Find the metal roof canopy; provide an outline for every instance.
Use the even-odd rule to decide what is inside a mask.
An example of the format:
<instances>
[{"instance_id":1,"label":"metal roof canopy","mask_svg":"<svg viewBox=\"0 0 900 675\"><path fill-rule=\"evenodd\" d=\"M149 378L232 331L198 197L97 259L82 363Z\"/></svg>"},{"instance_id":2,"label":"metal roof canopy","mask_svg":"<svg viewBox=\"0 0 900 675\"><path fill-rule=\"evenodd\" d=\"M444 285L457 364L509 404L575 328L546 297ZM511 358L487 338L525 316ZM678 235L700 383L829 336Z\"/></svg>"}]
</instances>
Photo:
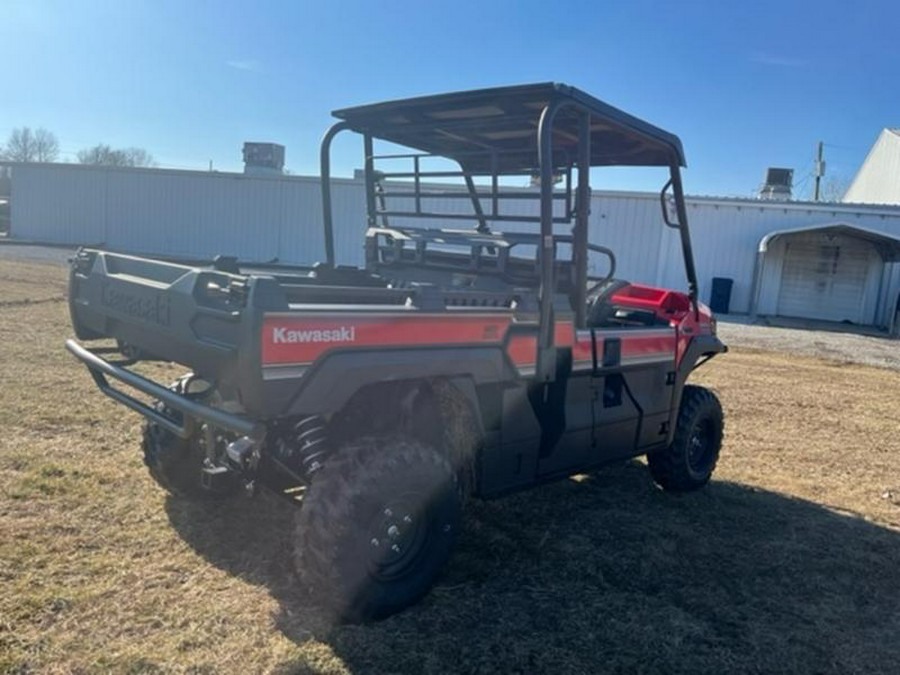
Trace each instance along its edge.
<instances>
[{"instance_id":1,"label":"metal roof canopy","mask_svg":"<svg viewBox=\"0 0 900 675\"><path fill-rule=\"evenodd\" d=\"M761 239L759 246L759 254L765 254L768 250L769 245L777 239L786 236L809 233L818 233L848 236L866 241L874 246L885 262L900 262L900 238L884 233L841 222L836 223L784 230L769 233Z\"/></svg>"},{"instance_id":2,"label":"metal roof canopy","mask_svg":"<svg viewBox=\"0 0 900 675\"><path fill-rule=\"evenodd\" d=\"M848 236L866 241L874 246L884 261L889 263L900 262L900 238L881 232L842 222L788 229L771 232L763 237L759 243L751 288L750 316L756 317L760 299L764 270L770 245L777 240L784 237L812 233L819 233Z\"/></svg>"},{"instance_id":3,"label":"metal roof canopy","mask_svg":"<svg viewBox=\"0 0 900 675\"><path fill-rule=\"evenodd\" d=\"M353 130L424 152L453 158L468 172L476 174L522 172L540 167L538 131L542 113L550 107L558 110L553 123L553 162L556 168L577 164L580 117L586 111L589 115L591 166L685 166L683 149L678 137L603 102L574 87L555 83L541 83L443 94L392 101L336 110L332 115L343 120Z\"/></svg>"}]
</instances>

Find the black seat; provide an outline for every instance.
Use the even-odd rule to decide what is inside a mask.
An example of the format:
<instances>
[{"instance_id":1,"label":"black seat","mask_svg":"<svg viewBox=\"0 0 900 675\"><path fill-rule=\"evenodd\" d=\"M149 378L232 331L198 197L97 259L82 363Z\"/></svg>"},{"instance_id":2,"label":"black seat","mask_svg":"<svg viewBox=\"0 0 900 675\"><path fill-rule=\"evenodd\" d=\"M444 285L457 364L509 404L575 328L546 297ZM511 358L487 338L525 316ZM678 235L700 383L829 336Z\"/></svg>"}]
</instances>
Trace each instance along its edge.
<instances>
[{"instance_id":1,"label":"black seat","mask_svg":"<svg viewBox=\"0 0 900 675\"><path fill-rule=\"evenodd\" d=\"M610 299L620 290L628 286L630 282L618 279L609 279L593 289L588 295L587 300L586 325L590 328L614 325L615 308Z\"/></svg>"}]
</instances>

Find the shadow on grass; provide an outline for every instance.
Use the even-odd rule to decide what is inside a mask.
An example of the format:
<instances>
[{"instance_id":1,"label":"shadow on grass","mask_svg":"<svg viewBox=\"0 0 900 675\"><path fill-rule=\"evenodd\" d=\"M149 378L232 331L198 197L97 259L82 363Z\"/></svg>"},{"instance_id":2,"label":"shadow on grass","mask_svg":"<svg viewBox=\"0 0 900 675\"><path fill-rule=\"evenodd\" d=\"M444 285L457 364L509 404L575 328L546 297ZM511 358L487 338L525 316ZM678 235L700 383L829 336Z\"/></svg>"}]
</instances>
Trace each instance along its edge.
<instances>
[{"instance_id":1,"label":"shadow on grass","mask_svg":"<svg viewBox=\"0 0 900 675\"><path fill-rule=\"evenodd\" d=\"M375 625L327 627L304 603L290 572L291 505L270 500L232 505L216 511L172 499L166 504L171 522L187 542L212 563L254 583L266 585L280 602L279 628L298 644L314 635L329 644L352 672L522 672L584 673L609 672L827 672L894 671L900 661L900 539L897 533L798 499L719 481L696 493L677 497L654 489L642 464L630 463L576 481L568 480L493 502L472 502L457 552L440 582L419 605ZM315 664L301 660L284 664L279 673L310 672Z\"/></svg>"}]
</instances>

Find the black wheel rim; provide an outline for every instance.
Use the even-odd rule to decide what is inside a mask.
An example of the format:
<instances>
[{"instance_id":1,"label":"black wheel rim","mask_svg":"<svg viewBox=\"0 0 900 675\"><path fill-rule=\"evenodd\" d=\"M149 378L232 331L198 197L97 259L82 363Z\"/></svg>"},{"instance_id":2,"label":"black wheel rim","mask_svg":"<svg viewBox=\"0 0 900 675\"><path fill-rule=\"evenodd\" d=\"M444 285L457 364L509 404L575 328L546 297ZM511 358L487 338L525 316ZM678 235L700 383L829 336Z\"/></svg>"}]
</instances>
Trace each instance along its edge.
<instances>
[{"instance_id":1,"label":"black wheel rim","mask_svg":"<svg viewBox=\"0 0 900 675\"><path fill-rule=\"evenodd\" d=\"M426 545L428 526L428 515L426 511L413 507L418 500L409 498L400 498L386 503L375 516L368 530L367 538L369 554L369 571L374 578L385 581L402 577L415 567Z\"/></svg>"},{"instance_id":2,"label":"black wheel rim","mask_svg":"<svg viewBox=\"0 0 900 675\"><path fill-rule=\"evenodd\" d=\"M712 461L714 442L714 427L709 419L699 421L694 425L688 438L688 465L695 474L704 474L709 472Z\"/></svg>"}]
</instances>

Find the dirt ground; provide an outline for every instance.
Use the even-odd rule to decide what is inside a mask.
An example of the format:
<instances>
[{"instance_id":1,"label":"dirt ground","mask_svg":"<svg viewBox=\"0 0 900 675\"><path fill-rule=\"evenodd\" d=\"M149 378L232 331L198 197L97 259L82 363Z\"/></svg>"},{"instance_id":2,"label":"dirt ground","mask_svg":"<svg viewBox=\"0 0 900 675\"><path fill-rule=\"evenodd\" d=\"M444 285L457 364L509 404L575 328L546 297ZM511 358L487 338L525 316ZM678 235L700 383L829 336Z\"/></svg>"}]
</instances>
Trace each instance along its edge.
<instances>
[{"instance_id":1,"label":"dirt ground","mask_svg":"<svg viewBox=\"0 0 900 675\"><path fill-rule=\"evenodd\" d=\"M4 261L35 262L53 263L63 265L75 252L75 248L28 245L8 242L0 240L0 265L5 265Z\"/></svg>"},{"instance_id":2,"label":"dirt ground","mask_svg":"<svg viewBox=\"0 0 900 675\"><path fill-rule=\"evenodd\" d=\"M294 588L287 558L290 506L264 498L205 507L169 497L150 481L139 457L140 418L99 395L85 370L62 349L68 328L64 267L0 260L0 592L0 672L21 673L246 673L549 673L894 672L900 662L900 388L895 370L745 348L735 339L733 351L703 367L695 379L718 392L727 413L726 441L715 479L704 491L679 497L655 489L640 460L496 501L470 503L459 548L440 583L420 604L388 620L365 626L329 626ZM167 367L147 366L148 375L168 379Z\"/></svg>"}]
</instances>

